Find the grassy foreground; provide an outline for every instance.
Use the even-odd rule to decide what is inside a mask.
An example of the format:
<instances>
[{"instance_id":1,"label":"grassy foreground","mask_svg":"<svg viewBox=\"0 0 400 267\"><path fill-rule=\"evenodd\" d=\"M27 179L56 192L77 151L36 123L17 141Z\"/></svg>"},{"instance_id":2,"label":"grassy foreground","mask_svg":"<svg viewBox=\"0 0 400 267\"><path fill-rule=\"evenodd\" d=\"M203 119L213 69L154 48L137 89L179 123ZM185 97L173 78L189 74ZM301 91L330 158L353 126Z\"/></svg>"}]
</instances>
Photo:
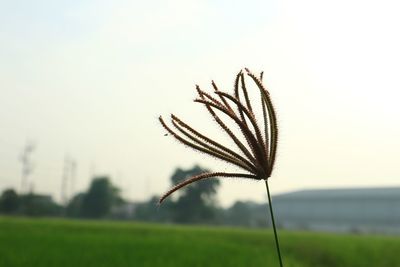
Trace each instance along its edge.
<instances>
[{"instance_id":1,"label":"grassy foreground","mask_svg":"<svg viewBox=\"0 0 400 267\"><path fill-rule=\"evenodd\" d=\"M250 230L226 228L168 226L132 223L60 220L50 219L33 219L0 217L0 266L60 266L110 267L125 266L172 266L176 267L183 266L278 266L278 260L275 251L272 229ZM285 266L314 267L347 266L358 267L374 266L381 267L393 267L400 266L400 237L392 237L339 235L314 233L287 232L281 231L280 235L283 257Z\"/></svg>"}]
</instances>

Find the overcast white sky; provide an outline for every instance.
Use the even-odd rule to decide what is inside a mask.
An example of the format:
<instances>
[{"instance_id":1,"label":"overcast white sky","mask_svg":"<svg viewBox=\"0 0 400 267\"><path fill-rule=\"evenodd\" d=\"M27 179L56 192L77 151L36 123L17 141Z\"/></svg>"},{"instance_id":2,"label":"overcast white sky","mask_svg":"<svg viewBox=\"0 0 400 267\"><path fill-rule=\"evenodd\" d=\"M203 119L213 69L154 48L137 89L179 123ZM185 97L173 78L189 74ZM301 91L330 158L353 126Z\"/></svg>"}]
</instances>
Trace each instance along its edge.
<instances>
[{"instance_id":1,"label":"overcast white sky","mask_svg":"<svg viewBox=\"0 0 400 267\"><path fill-rule=\"evenodd\" d=\"M254 72L265 71L265 80L277 108L281 130L277 164L271 182L273 194L305 188L391 186L400 186L399 152L400 148L399 103L400 40L398 11L400 7L397 1L360 1L352 0L324 1L310 0L190 1L186 0L136 1L121 0L113 1L0 1L0 190L10 187L18 189L21 181L21 165L18 159L26 140L33 140L38 145L31 158L36 166L30 180L37 192L52 194L56 199L60 198L61 178L65 154L78 162L76 191L87 189L92 174L109 174L128 199L143 200L154 194L160 194L169 188L169 177L177 166L187 168L196 163L214 170L230 170L230 167L199 154L166 137L156 118L161 114L167 116L172 112L221 140L225 140L223 134L199 105L192 102L195 96L194 83L211 90L209 82L213 79L226 91L231 91L234 77L241 68L249 66ZM223 181L218 200L225 206L239 199L264 200L264 184L237 179Z\"/></svg>"}]
</instances>

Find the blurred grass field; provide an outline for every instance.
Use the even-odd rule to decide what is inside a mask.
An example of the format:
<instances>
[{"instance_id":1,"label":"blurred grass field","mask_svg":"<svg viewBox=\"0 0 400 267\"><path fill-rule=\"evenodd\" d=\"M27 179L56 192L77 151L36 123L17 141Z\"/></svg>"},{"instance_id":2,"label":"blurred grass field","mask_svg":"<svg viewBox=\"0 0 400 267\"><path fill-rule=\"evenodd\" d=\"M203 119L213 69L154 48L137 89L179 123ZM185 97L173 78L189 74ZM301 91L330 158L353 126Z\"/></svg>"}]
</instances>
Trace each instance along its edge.
<instances>
[{"instance_id":1,"label":"blurred grass field","mask_svg":"<svg viewBox=\"0 0 400 267\"><path fill-rule=\"evenodd\" d=\"M175 266L278 266L271 229L254 230L214 227L171 226L150 224L96 221L77 221L53 219L33 219L0 217L0 266L61 266L111 267L124 266ZM314 267L347 266L358 267L374 266L383 267L393 267L400 266L400 237L340 235L321 233L295 232L280 231L280 235L283 257L285 266Z\"/></svg>"}]
</instances>

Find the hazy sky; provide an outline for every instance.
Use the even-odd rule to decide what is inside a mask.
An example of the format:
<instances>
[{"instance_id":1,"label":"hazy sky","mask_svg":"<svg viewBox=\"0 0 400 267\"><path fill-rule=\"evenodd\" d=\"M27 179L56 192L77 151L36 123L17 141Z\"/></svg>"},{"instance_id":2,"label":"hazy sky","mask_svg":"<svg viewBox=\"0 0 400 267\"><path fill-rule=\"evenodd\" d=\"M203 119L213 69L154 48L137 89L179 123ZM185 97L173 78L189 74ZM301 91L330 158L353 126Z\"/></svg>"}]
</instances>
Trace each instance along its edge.
<instances>
[{"instance_id":1,"label":"hazy sky","mask_svg":"<svg viewBox=\"0 0 400 267\"><path fill-rule=\"evenodd\" d=\"M361 1L349 0L325 1L309 0L191 1L187 0L135 1L122 0L112 1L0 1L0 190L10 187L19 188L21 180L21 163L17 160L27 140L33 140L37 146L31 157L36 168L30 178L36 192L49 193L59 200L64 157L68 155L78 161L76 191L87 189L92 174L109 174L128 199L142 200L153 194L160 194L169 188L169 178L176 166L187 168L197 163L216 171L232 169L221 162L212 160L180 145L170 137L166 137L157 119L160 114L167 116L172 112L222 141L227 139L200 106L192 101L196 95L193 85L198 84L204 89L209 89L212 78L226 91L231 92L235 75L242 67L250 67L254 72L265 71L265 80L278 111L281 132L277 163L270 183L274 194L303 188L390 186L400 186L400 168L398 162L400 147L399 105L400 93L400 43L398 1ZM263 183L235 179L224 181L218 196L224 206L240 199L264 200L265 194Z\"/></svg>"}]
</instances>

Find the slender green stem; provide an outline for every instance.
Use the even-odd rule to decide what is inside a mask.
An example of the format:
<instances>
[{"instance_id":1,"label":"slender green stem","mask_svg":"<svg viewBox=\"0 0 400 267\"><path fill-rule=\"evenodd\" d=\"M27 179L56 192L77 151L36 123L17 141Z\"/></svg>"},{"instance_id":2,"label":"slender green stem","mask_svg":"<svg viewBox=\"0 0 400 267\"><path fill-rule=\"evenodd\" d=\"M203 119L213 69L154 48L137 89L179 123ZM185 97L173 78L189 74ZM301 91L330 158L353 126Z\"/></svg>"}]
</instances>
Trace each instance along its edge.
<instances>
[{"instance_id":1,"label":"slender green stem","mask_svg":"<svg viewBox=\"0 0 400 267\"><path fill-rule=\"evenodd\" d=\"M283 267L282 259L281 256L279 243L275 222L273 211L272 204L269 187L268 185L268 181L266 178L265 182L267 191L268 199L268 204L270 212L274 234L276 246L277 252L279 259L280 267Z\"/></svg>"}]
</instances>

